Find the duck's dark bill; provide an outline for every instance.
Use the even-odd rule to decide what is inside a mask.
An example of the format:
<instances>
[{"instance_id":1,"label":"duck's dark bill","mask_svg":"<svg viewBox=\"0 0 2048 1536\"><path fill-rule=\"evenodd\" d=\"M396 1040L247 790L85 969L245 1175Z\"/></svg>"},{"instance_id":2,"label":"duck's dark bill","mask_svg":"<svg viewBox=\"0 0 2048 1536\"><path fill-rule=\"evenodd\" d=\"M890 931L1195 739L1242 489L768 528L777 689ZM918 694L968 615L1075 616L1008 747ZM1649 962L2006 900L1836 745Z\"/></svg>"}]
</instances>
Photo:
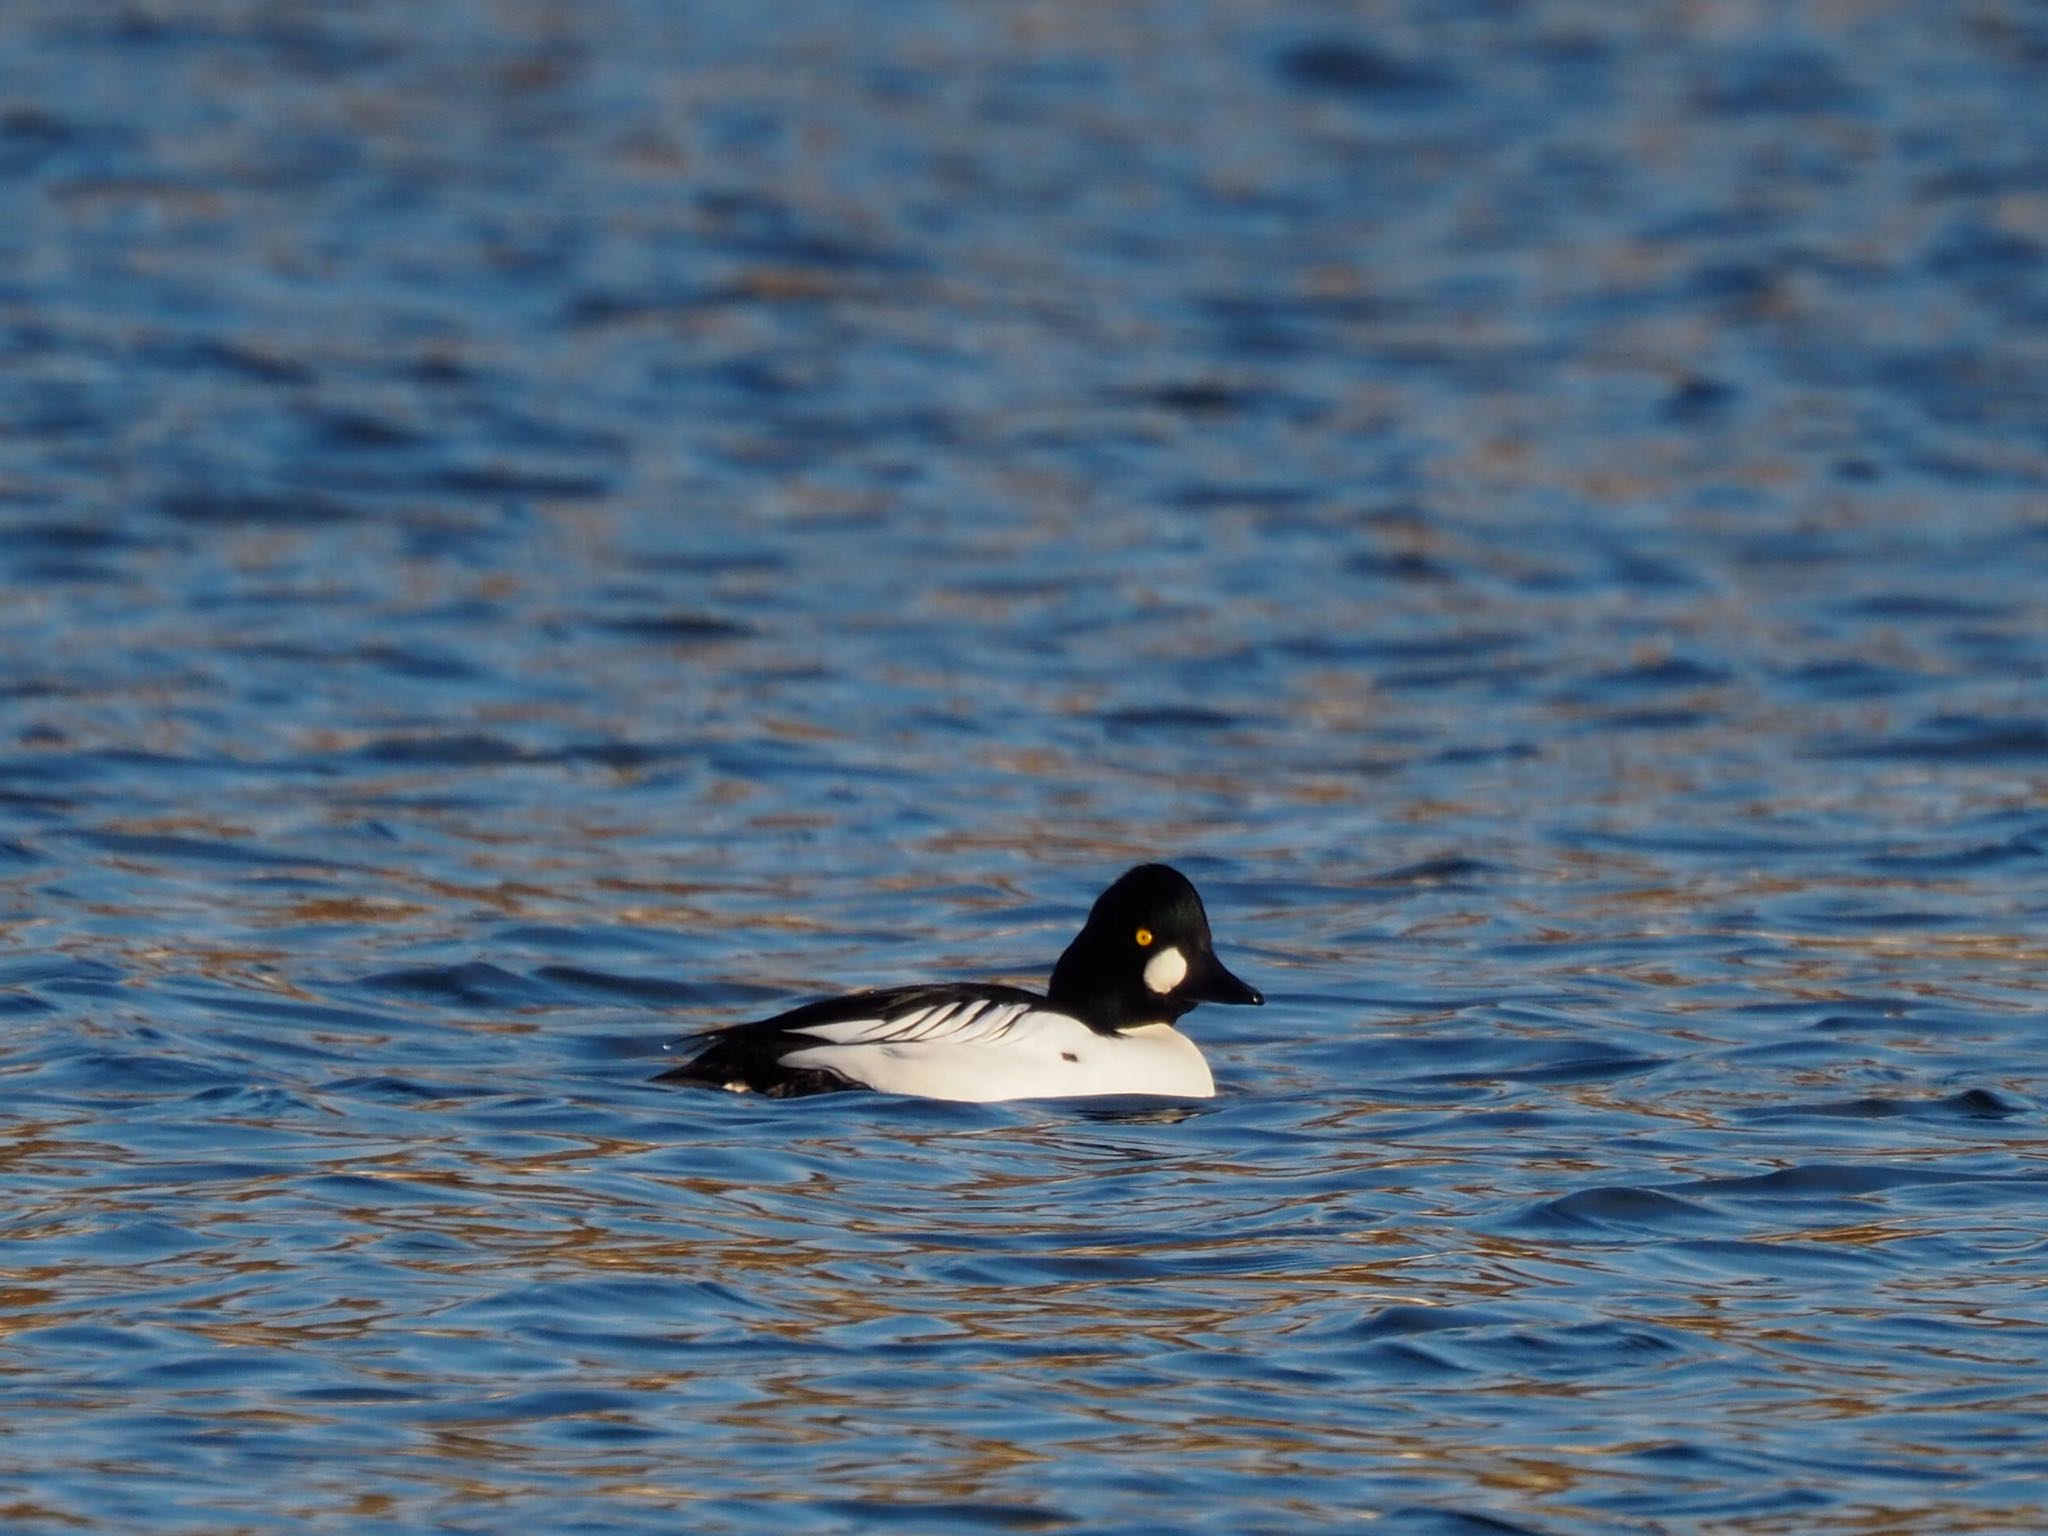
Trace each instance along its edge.
<instances>
[{"instance_id":1,"label":"duck's dark bill","mask_svg":"<svg viewBox=\"0 0 2048 1536\"><path fill-rule=\"evenodd\" d=\"M1194 1001L1247 1005L1262 1005L1264 1000L1261 993L1232 974L1212 955L1188 977L1179 990L1179 995Z\"/></svg>"}]
</instances>

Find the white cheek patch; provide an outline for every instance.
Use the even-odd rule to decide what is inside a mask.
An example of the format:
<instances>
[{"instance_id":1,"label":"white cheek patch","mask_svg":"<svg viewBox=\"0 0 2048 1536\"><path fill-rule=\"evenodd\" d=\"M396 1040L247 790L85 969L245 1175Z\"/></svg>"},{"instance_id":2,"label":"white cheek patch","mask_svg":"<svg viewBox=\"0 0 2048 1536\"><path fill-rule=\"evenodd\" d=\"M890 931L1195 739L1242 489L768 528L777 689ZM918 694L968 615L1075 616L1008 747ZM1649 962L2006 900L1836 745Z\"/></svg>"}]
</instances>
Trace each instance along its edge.
<instances>
[{"instance_id":1,"label":"white cheek patch","mask_svg":"<svg viewBox=\"0 0 2048 1536\"><path fill-rule=\"evenodd\" d=\"M1164 995L1172 992L1185 978L1188 972L1188 963L1178 948L1169 946L1151 958L1144 967L1143 978L1146 985L1155 994Z\"/></svg>"}]
</instances>

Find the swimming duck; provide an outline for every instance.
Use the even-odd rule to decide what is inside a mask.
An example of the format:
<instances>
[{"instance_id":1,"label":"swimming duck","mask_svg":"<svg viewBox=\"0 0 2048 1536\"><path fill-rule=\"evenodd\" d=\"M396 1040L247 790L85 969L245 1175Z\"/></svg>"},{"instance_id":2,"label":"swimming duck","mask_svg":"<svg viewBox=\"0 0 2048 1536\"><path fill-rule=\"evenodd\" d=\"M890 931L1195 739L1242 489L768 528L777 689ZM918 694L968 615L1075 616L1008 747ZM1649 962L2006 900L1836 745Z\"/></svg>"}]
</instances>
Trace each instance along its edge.
<instances>
[{"instance_id":1,"label":"swimming duck","mask_svg":"<svg viewBox=\"0 0 2048 1536\"><path fill-rule=\"evenodd\" d=\"M1200 1050L1174 1023L1201 1002L1262 1005L1263 995L1231 973L1215 955L1204 905L1191 882L1167 864L1148 863L1127 871L1097 898L1085 924L1057 962L1045 995L998 984L938 983L873 990L814 1002L773 1017L685 1038L704 1048L660 1078L782 1098L858 1088L960 1102L1123 1094L1207 1099L1215 1093L1212 1074Z\"/></svg>"}]
</instances>

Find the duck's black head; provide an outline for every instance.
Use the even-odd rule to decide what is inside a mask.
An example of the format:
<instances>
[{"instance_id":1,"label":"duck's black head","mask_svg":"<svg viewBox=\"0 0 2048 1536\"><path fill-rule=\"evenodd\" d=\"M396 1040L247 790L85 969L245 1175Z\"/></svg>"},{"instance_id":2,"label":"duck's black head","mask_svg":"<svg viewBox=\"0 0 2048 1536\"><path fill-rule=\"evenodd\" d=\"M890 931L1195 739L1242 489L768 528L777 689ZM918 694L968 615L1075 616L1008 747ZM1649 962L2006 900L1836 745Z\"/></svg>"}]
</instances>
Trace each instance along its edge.
<instances>
[{"instance_id":1,"label":"duck's black head","mask_svg":"<svg viewBox=\"0 0 2048 1536\"><path fill-rule=\"evenodd\" d=\"M1057 962L1048 989L1051 1002L1105 1032L1140 1024L1176 1020L1201 1002L1261 1005L1262 995L1230 973L1216 957L1203 904L1193 885L1177 871L1163 864L1144 864L1125 873L1096 900L1085 926Z\"/></svg>"}]
</instances>

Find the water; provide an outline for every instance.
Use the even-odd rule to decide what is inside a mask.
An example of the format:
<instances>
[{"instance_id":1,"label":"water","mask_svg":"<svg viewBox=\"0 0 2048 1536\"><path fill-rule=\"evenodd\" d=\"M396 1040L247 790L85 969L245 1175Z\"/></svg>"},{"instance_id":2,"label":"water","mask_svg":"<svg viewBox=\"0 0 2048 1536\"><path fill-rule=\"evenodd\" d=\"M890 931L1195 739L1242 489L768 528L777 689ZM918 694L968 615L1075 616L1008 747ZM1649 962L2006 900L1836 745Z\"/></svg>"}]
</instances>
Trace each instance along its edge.
<instances>
[{"instance_id":1,"label":"water","mask_svg":"<svg viewBox=\"0 0 2048 1536\"><path fill-rule=\"evenodd\" d=\"M2039 1531L2047 1457L2042 880L2048 776L2048 33L2038 6L1186 5L296 4L11 1L0 22L0 1062L4 1080L0 1525L10 1532L995 1530L1470 1533ZM1271 1002L1192 1015L1224 1091L1195 1110L1073 1103L974 1107L856 1097L768 1105L652 1085L665 1038L839 988L948 976L1039 982L1102 883L1147 857L1175 859L1206 892L1224 957Z\"/></svg>"}]
</instances>

